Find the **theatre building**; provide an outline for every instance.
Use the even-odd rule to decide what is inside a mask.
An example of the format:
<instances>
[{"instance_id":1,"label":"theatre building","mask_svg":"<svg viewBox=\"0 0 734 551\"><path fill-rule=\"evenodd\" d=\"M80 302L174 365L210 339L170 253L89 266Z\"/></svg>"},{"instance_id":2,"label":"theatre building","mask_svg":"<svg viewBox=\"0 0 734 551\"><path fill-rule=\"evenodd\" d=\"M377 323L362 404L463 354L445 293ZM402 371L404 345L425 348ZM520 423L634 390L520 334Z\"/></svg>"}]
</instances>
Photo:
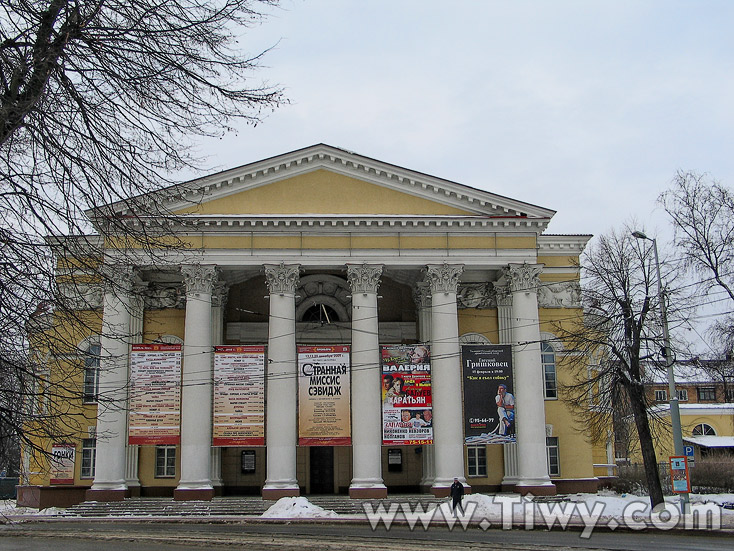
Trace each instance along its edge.
<instances>
[{"instance_id":1,"label":"theatre building","mask_svg":"<svg viewBox=\"0 0 734 551\"><path fill-rule=\"evenodd\" d=\"M101 268L115 284L102 287L90 276L77 309L100 319L97 329L77 336L76 350L45 350L47 379L54 385L54 371L66 363L79 365L79 394L68 406L80 429L74 438L37 443L54 454L51 462L24 451L25 484L20 488L20 503L118 500L130 496L171 496L180 500L204 500L221 495L261 495L267 499L299 495L341 493L360 498L423 491L445 496L455 476L474 492L512 491L539 494L597 489L594 464L609 462L596 456L582 429L558 394L570 352L553 335L555 324L578 322L582 316L577 261L590 236L544 233L555 211L320 144L166 188L143 199L162 205L172 214L143 220L130 216L130 223L174 230L181 247L121 252L119 244L107 247ZM128 202L108 206L122 220L128 215Z\"/></svg>"}]
</instances>

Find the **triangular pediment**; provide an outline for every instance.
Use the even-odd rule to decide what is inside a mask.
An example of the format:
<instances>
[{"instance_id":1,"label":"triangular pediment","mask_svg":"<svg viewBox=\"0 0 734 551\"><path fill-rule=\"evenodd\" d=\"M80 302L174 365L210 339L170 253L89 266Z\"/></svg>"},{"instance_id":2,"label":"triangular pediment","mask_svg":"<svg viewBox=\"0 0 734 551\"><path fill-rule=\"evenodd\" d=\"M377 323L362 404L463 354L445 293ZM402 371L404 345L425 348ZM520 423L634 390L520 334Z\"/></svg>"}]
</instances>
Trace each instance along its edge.
<instances>
[{"instance_id":1,"label":"triangular pediment","mask_svg":"<svg viewBox=\"0 0 734 551\"><path fill-rule=\"evenodd\" d=\"M324 168L315 170L245 189L234 191L218 198L215 194L199 204L177 210L175 214L230 215L251 215L274 214L295 215L299 214L320 215L453 215L464 216L477 214L472 212L390 187L383 186Z\"/></svg>"},{"instance_id":2,"label":"triangular pediment","mask_svg":"<svg viewBox=\"0 0 734 551\"><path fill-rule=\"evenodd\" d=\"M187 216L232 216L301 215L422 216L520 218L546 226L554 211L362 156L345 150L322 144L312 146L173 186L139 199L165 205L170 212ZM112 206L121 214L126 214L130 201Z\"/></svg>"}]
</instances>

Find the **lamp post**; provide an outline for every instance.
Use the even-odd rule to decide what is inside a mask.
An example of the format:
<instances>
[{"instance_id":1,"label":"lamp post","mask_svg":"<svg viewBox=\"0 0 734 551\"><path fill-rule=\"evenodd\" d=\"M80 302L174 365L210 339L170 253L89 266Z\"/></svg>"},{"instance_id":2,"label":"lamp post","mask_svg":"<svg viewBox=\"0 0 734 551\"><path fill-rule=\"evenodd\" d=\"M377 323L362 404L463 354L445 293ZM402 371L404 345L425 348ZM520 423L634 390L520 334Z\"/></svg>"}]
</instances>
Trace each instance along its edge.
<instances>
[{"instance_id":1,"label":"lamp post","mask_svg":"<svg viewBox=\"0 0 734 551\"><path fill-rule=\"evenodd\" d=\"M674 363L671 353L670 342L666 309L662 288L662 283L657 245L656 240L639 231L633 231L632 236L639 239L652 241L655 259L657 278L657 289L660 312L663 330L663 350L667 371L667 375L669 391L669 403L674 445L674 452L676 456L684 456L684 452L678 395L677 397L673 365ZM681 493L681 511L684 513L688 511L689 496L688 493Z\"/></svg>"}]
</instances>

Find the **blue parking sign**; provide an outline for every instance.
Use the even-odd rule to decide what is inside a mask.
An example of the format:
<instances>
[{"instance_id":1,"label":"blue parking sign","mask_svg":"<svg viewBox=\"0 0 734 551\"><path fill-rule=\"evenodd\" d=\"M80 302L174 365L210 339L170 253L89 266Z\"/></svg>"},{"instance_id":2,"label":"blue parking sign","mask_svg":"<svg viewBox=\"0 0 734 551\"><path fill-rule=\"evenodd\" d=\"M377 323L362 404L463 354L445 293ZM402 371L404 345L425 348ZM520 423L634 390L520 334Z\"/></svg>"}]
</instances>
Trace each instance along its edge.
<instances>
[{"instance_id":1,"label":"blue parking sign","mask_svg":"<svg viewBox=\"0 0 734 551\"><path fill-rule=\"evenodd\" d=\"M684 455L689 458L693 458L694 456L694 446L690 445L685 445L683 449L684 449Z\"/></svg>"}]
</instances>

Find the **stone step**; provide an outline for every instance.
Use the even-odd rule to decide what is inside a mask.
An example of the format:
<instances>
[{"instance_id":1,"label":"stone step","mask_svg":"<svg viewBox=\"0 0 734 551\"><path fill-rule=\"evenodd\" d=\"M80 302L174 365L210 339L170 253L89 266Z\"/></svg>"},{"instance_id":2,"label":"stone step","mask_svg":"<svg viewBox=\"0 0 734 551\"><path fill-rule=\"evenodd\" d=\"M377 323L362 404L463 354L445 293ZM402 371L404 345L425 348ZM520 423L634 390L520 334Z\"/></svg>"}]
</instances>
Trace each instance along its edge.
<instances>
[{"instance_id":1,"label":"stone step","mask_svg":"<svg viewBox=\"0 0 734 551\"><path fill-rule=\"evenodd\" d=\"M178 516L246 516L261 515L275 502L265 501L258 497L251 498L215 498L211 501L175 501L171 498L133 498L115 502L84 502L67 509L60 515L68 517L150 516L155 517ZM369 503L375 510L380 504L388 510L393 503L410 503L412 507L420 502L424 508L437 505L446 501L429 495L408 495L379 500L375 499L369 500L351 499L345 496L310 496L306 498L313 504L340 514L360 514L364 512L364 503Z\"/></svg>"}]
</instances>

